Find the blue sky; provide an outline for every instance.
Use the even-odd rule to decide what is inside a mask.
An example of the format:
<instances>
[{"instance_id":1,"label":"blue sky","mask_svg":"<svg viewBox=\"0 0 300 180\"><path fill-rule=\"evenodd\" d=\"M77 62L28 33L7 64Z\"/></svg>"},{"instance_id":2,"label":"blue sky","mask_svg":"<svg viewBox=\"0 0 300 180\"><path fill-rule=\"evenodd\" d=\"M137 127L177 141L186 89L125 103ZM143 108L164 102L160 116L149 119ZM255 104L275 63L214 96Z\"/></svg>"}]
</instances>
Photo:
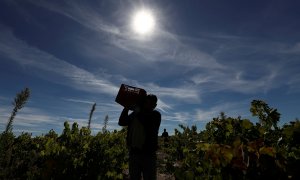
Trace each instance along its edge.
<instances>
[{"instance_id":1,"label":"blue sky","mask_svg":"<svg viewBox=\"0 0 300 180\"><path fill-rule=\"evenodd\" d=\"M51 129L61 133L64 121L78 122L80 126L86 126L92 104L97 103L91 127L94 134L101 130L105 116L109 115L108 130L120 129L117 123L122 107L113 101L122 83L143 88L149 93L155 94L159 97L158 108L162 115L161 131L165 128L172 134L178 124L197 125L199 129L205 128L205 124L222 111L229 116L247 118L256 121L249 112L250 104L253 99L262 99L281 113L280 125L299 118L300 80L300 2L295 0L284 1L276 0L221 1L213 0L184 1L178 0L137 1L131 0L126 1L96 0L91 1L63 0L58 1L42 0L1 0L0 8L0 131L4 129L12 109L11 103L17 93L27 87L31 90L30 100L19 113L14 121L14 133L31 132L36 135L45 134ZM136 33L131 28L132 15L141 8L150 9L155 18L155 27L153 33L143 36Z\"/></svg>"}]
</instances>

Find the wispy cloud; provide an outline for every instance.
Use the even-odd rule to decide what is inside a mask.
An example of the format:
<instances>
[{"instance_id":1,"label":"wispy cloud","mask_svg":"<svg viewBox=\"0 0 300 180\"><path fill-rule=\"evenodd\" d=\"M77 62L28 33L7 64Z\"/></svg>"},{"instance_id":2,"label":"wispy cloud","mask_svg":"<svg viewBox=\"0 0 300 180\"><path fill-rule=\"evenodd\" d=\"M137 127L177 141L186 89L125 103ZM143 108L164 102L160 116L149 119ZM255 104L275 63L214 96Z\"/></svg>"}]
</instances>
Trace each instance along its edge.
<instances>
[{"instance_id":1,"label":"wispy cloud","mask_svg":"<svg viewBox=\"0 0 300 180\"><path fill-rule=\"evenodd\" d=\"M106 113L111 112L119 112L117 113L121 112L121 111L123 107L120 105L116 103L97 103L96 111L99 112L103 113L108 112Z\"/></svg>"},{"instance_id":2,"label":"wispy cloud","mask_svg":"<svg viewBox=\"0 0 300 180\"><path fill-rule=\"evenodd\" d=\"M297 49L297 45L290 47L289 43L285 43L269 41L263 41L258 38L240 38L234 37L230 40L231 37L224 37L228 40L225 42L216 35L216 37L209 37L205 38L208 42L212 38L216 43L219 42L212 54L217 60L223 64L223 68L216 70L211 70L203 69L191 75L190 80L200 87L203 87L203 92L212 92L225 90L247 94L266 92L282 86L286 86L286 78L290 79L292 77L288 77L291 72L296 76L300 73L298 70L300 66L298 59L295 57L297 50L293 50L293 54L290 49Z\"/></svg>"},{"instance_id":3,"label":"wispy cloud","mask_svg":"<svg viewBox=\"0 0 300 180\"><path fill-rule=\"evenodd\" d=\"M169 122L173 122L178 124L188 124L188 122L189 122L193 119L193 115L189 112L185 112L183 111L181 112L174 112L166 114L164 114L163 118L163 122L165 121Z\"/></svg>"},{"instance_id":4,"label":"wispy cloud","mask_svg":"<svg viewBox=\"0 0 300 180\"><path fill-rule=\"evenodd\" d=\"M97 93L103 93L111 95L115 95L118 90L119 89L108 80L99 78L89 72L54 56L38 49L29 45L25 42L18 39L7 29L1 32L0 39L1 39L0 46L0 53L8 57L23 66L27 66L31 68L35 68L42 71L51 73L51 76L60 76L58 83L65 84L66 81L69 81L68 85L74 88L90 92Z\"/></svg>"},{"instance_id":5,"label":"wispy cloud","mask_svg":"<svg viewBox=\"0 0 300 180\"><path fill-rule=\"evenodd\" d=\"M226 116L235 117L241 116L243 118L249 118L250 113L248 111L248 104L249 102L244 101L242 102L223 102L218 103L218 105L207 108L194 108L189 111L190 112L185 111L179 112L173 112L165 113L163 116L162 126L167 126L165 125L172 124L174 127L174 124L181 124L190 126L191 125L197 125L201 124L201 126L206 123L210 121L214 118L219 116L221 112L225 112Z\"/></svg>"},{"instance_id":6,"label":"wispy cloud","mask_svg":"<svg viewBox=\"0 0 300 180\"><path fill-rule=\"evenodd\" d=\"M47 1L41 0L43 1L31 1L32 4L36 5L60 14L69 18L90 29L92 29L96 31L101 31L106 32L112 34L119 34L119 29L115 26L104 21L102 17L100 15L99 11L96 11L94 7L89 6L87 3L78 1L61 1L60 3Z\"/></svg>"},{"instance_id":7,"label":"wispy cloud","mask_svg":"<svg viewBox=\"0 0 300 180\"><path fill-rule=\"evenodd\" d=\"M221 103L220 101L219 105L211 107L207 109L196 109L195 119L194 120L195 122L199 121L201 122L202 121L206 122L210 121L214 118L219 116L221 112L225 112L225 115L232 117L236 117L240 116L243 118L248 118L249 116L248 109L247 109L249 105L245 102L227 102Z\"/></svg>"},{"instance_id":8,"label":"wispy cloud","mask_svg":"<svg viewBox=\"0 0 300 180\"><path fill-rule=\"evenodd\" d=\"M53 128L56 127L59 120L58 117L54 116L54 117L50 115L42 110L37 108L27 107L25 107L19 111L13 122L13 126L14 126L13 130L20 131L22 131L19 129L27 129L27 132L32 132L37 131L33 129L36 127L40 127L45 126L43 127L48 127L48 126ZM1 117L0 126L4 129L7 123L9 116L10 118L11 107L4 107L4 106L0 108ZM59 126L61 125L60 123Z\"/></svg>"},{"instance_id":9,"label":"wispy cloud","mask_svg":"<svg viewBox=\"0 0 300 180\"><path fill-rule=\"evenodd\" d=\"M170 97L176 99L180 99L180 100L188 102L188 101L199 102L200 100L199 94L199 90L192 86L188 86L170 87L161 87L153 83L148 83L141 87L145 87L145 88L150 90L149 94L150 93L152 93L157 95L160 97Z\"/></svg>"},{"instance_id":10,"label":"wispy cloud","mask_svg":"<svg viewBox=\"0 0 300 180\"><path fill-rule=\"evenodd\" d=\"M252 76L252 74L248 74L248 72L243 72L243 70L237 71L233 69L230 71L220 71L209 73L205 73L197 74L191 77L191 80L200 87L202 86L204 91L216 92L224 90L228 90L245 94L251 94L259 92L264 92L276 87L280 85L275 83L278 74L278 70L273 69L261 76L257 78L253 79L247 79L247 76ZM257 73L256 71L251 73Z\"/></svg>"},{"instance_id":11,"label":"wispy cloud","mask_svg":"<svg viewBox=\"0 0 300 180\"><path fill-rule=\"evenodd\" d=\"M178 65L187 68L210 68L208 69L222 68L222 66L217 62L215 58L208 54L192 46L182 43L176 35L170 33L163 30L158 30L157 34L153 36L151 40L141 41L134 39L132 34L126 33L123 34L117 38L112 38L111 41L115 46L121 49L137 55L141 57L141 60L145 59L151 62L159 63L162 62L168 62L171 66Z\"/></svg>"},{"instance_id":12,"label":"wispy cloud","mask_svg":"<svg viewBox=\"0 0 300 180\"><path fill-rule=\"evenodd\" d=\"M89 104L94 104L95 102L85 100L73 99L68 98L64 98L62 99L70 102L80 103Z\"/></svg>"},{"instance_id":13,"label":"wispy cloud","mask_svg":"<svg viewBox=\"0 0 300 180\"><path fill-rule=\"evenodd\" d=\"M168 104L159 99L158 100L157 105L157 109L158 109L164 112L168 112L167 111L172 109L171 105Z\"/></svg>"}]
</instances>

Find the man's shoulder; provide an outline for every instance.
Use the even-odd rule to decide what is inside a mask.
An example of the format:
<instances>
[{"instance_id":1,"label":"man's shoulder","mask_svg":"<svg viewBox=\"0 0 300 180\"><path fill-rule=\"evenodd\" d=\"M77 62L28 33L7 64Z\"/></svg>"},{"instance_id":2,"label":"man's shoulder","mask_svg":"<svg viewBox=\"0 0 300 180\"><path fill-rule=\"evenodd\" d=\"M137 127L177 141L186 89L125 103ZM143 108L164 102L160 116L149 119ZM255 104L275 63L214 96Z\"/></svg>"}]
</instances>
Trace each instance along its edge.
<instances>
[{"instance_id":1,"label":"man's shoulder","mask_svg":"<svg viewBox=\"0 0 300 180\"><path fill-rule=\"evenodd\" d=\"M152 115L152 117L158 121L161 121L161 113L158 111L157 110L153 110Z\"/></svg>"}]
</instances>

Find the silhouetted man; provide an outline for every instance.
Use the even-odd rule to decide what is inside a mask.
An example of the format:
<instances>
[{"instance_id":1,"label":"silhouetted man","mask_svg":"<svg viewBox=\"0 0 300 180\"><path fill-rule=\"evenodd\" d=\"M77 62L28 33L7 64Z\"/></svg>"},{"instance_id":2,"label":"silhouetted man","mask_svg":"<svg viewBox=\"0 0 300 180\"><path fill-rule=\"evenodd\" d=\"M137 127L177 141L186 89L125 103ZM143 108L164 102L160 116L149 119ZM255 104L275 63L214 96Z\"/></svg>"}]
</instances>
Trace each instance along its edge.
<instances>
[{"instance_id":1,"label":"silhouetted man","mask_svg":"<svg viewBox=\"0 0 300 180\"><path fill-rule=\"evenodd\" d=\"M128 126L127 139L127 143L129 150L129 172L131 180L140 180L142 174L144 180L156 180L156 152L158 145L158 136L159 128L161 121L161 115L159 111L154 110L157 104L157 97L154 95L148 95L145 99L141 106L136 108L133 112L128 115L129 109L124 108L120 116L118 125L123 126Z\"/></svg>"},{"instance_id":2,"label":"silhouetted man","mask_svg":"<svg viewBox=\"0 0 300 180\"><path fill-rule=\"evenodd\" d=\"M169 138L168 140L169 136L168 133L165 128L163 134L162 132L162 136L164 139L164 145L166 148Z\"/></svg>"}]
</instances>

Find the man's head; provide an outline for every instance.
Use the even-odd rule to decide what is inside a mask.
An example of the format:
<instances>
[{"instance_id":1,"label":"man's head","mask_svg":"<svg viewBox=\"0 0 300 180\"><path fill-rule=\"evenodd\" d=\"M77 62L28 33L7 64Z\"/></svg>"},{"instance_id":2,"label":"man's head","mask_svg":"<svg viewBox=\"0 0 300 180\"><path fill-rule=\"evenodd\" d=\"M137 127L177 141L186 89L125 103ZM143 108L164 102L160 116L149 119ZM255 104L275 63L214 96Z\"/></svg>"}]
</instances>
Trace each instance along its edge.
<instances>
[{"instance_id":1,"label":"man's head","mask_svg":"<svg viewBox=\"0 0 300 180\"><path fill-rule=\"evenodd\" d=\"M150 111L154 110L157 105L157 99L156 95L150 94L148 95L146 96L148 97L146 97L144 106L145 110Z\"/></svg>"}]
</instances>

